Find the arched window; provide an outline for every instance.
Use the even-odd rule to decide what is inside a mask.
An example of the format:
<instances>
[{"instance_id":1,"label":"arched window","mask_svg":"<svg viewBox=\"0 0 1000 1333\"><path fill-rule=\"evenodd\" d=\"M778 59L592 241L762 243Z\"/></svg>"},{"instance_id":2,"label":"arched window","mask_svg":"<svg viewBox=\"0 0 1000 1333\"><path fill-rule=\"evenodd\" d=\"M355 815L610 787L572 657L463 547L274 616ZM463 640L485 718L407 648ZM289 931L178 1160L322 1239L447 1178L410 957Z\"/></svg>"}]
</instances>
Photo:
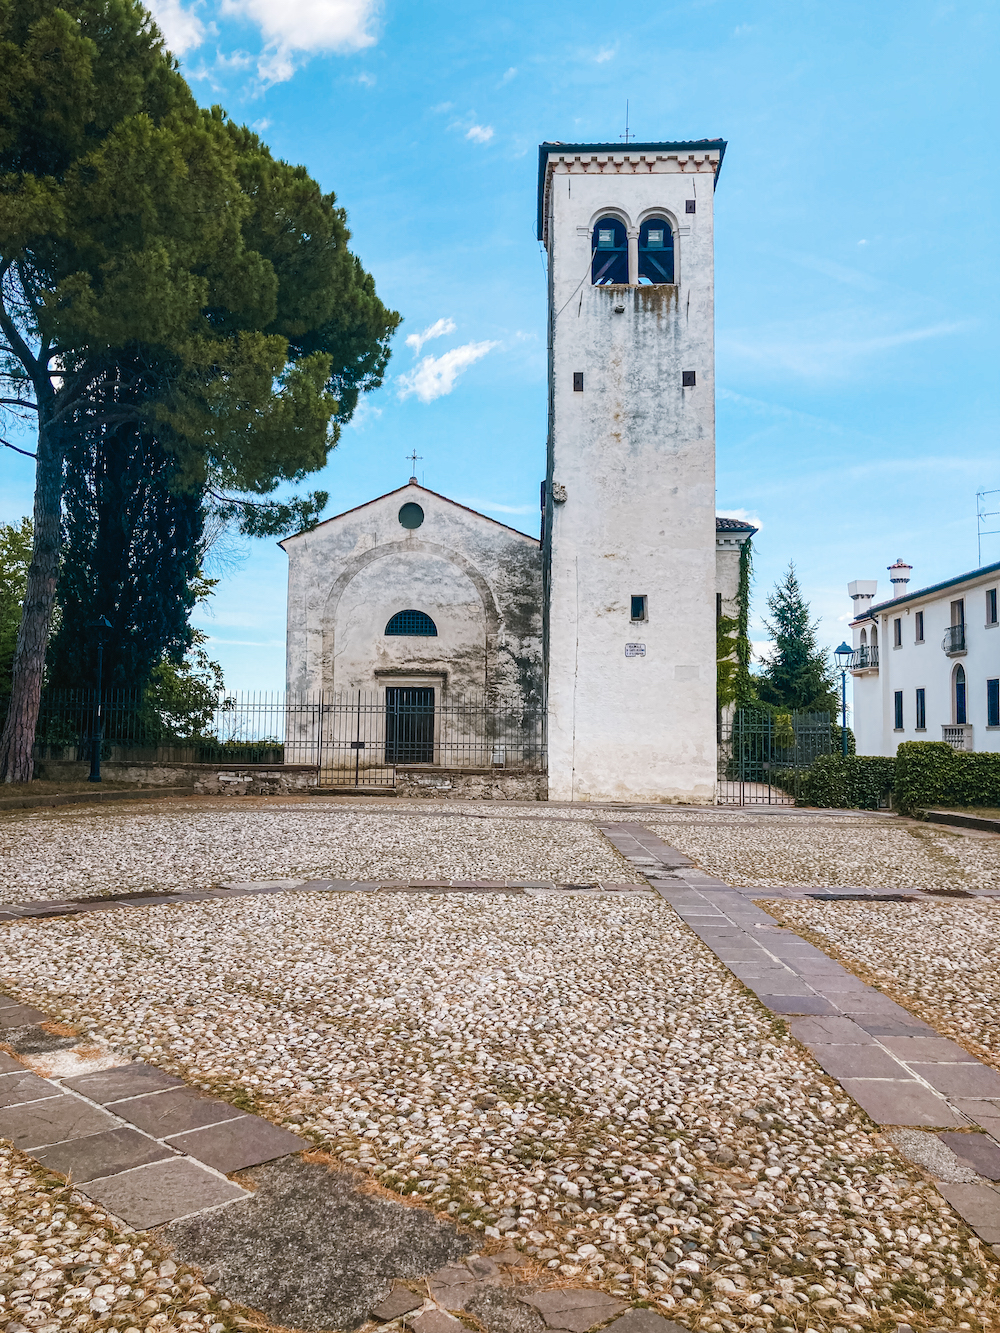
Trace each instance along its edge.
<instances>
[{"instance_id":1,"label":"arched window","mask_svg":"<svg viewBox=\"0 0 1000 1333\"><path fill-rule=\"evenodd\" d=\"M863 648L867 647L867 630L863 628L860 634L860 646Z\"/></svg>"},{"instance_id":2,"label":"arched window","mask_svg":"<svg viewBox=\"0 0 1000 1333\"><path fill-rule=\"evenodd\" d=\"M414 636L437 637L437 629L433 620L424 612L412 609L406 609L397 613L390 619L385 628L385 636Z\"/></svg>"},{"instance_id":3,"label":"arched window","mask_svg":"<svg viewBox=\"0 0 1000 1333\"><path fill-rule=\"evenodd\" d=\"M966 690L966 674L963 667L960 663L955 669L954 676L954 719L956 725L965 725L967 721Z\"/></svg>"},{"instance_id":4,"label":"arched window","mask_svg":"<svg viewBox=\"0 0 1000 1333\"><path fill-rule=\"evenodd\" d=\"M669 221L661 217L653 217L642 223L639 235L638 280L640 285L672 284L674 280L674 243L672 230Z\"/></svg>"},{"instance_id":5,"label":"arched window","mask_svg":"<svg viewBox=\"0 0 1000 1333\"><path fill-rule=\"evenodd\" d=\"M606 217L599 220L593 229L592 246L592 285L628 285L628 244L625 224L613 217Z\"/></svg>"},{"instance_id":6,"label":"arched window","mask_svg":"<svg viewBox=\"0 0 1000 1333\"><path fill-rule=\"evenodd\" d=\"M871 644L873 648L878 647L878 632L877 627L873 627L871 637Z\"/></svg>"}]
</instances>

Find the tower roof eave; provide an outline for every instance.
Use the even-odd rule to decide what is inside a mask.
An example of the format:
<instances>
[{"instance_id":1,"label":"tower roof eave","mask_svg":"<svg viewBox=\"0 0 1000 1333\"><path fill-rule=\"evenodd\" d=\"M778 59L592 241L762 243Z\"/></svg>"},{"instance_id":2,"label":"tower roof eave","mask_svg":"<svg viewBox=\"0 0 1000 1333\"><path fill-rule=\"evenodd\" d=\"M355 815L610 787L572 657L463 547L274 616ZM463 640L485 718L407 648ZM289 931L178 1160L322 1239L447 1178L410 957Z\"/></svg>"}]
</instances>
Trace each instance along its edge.
<instances>
[{"instance_id":1,"label":"tower roof eave","mask_svg":"<svg viewBox=\"0 0 1000 1333\"><path fill-rule=\"evenodd\" d=\"M683 152L705 152L718 151L719 155L714 174L714 182L717 183L728 141L720 138L689 141L666 141L645 143L633 142L626 145L621 143L563 143L556 141L546 141L539 146L537 221L537 240L545 241L545 210L544 205L547 185L546 170L549 157L553 154L612 153L627 155L635 153L659 152L669 154Z\"/></svg>"}]
</instances>

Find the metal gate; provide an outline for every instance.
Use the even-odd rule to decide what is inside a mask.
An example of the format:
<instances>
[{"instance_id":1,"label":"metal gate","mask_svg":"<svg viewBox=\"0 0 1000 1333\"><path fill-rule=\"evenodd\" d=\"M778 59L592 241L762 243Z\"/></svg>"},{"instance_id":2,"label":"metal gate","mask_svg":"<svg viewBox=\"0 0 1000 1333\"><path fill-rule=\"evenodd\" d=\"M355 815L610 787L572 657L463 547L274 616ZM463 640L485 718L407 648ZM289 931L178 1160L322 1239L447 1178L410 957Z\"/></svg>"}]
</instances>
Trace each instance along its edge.
<instances>
[{"instance_id":1,"label":"metal gate","mask_svg":"<svg viewBox=\"0 0 1000 1333\"><path fill-rule=\"evenodd\" d=\"M832 752L832 727L829 713L777 713L751 708L742 708L721 719L719 725L717 802L722 805L795 805L804 773L818 756Z\"/></svg>"},{"instance_id":2,"label":"metal gate","mask_svg":"<svg viewBox=\"0 0 1000 1333\"><path fill-rule=\"evenodd\" d=\"M389 743L388 709L379 694L360 691L324 696L321 709L322 717L319 745L319 786L395 787L395 731L391 747Z\"/></svg>"}]
</instances>

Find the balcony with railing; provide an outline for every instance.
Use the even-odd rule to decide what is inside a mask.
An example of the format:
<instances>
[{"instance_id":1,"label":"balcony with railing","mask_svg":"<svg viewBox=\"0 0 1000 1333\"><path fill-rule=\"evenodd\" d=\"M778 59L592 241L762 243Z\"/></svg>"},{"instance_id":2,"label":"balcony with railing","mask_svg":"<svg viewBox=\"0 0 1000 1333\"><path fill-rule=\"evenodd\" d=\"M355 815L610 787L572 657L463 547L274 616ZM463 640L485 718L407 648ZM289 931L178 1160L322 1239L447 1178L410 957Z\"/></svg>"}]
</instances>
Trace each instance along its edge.
<instances>
[{"instance_id":1,"label":"balcony with railing","mask_svg":"<svg viewBox=\"0 0 1000 1333\"><path fill-rule=\"evenodd\" d=\"M851 659L850 670L854 672L877 671L879 664L879 650L877 645L864 645L854 651Z\"/></svg>"},{"instance_id":2,"label":"balcony with railing","mask_svg":"<svg viewBox=\"0 0 1000 1333\"><path fill-rule=\"evenodd\" d=\"M959 624L948 627L942 642L942 647L947 656L957 656L964 655L967 651L965 624Z\"/></svg>"}]
</instances>

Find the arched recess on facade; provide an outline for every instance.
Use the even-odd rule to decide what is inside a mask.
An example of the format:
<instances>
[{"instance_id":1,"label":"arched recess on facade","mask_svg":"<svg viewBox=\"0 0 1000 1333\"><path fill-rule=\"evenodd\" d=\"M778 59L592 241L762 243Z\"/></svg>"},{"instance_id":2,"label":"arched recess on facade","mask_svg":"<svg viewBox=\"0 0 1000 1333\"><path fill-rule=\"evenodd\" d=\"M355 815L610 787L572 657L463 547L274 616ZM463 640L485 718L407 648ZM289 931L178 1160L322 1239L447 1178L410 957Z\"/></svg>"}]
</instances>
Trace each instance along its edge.
<instances>
[{"instance_id":1,"label":"arched recess on facade","mask_svg":"<svg viewBox=\"0 0 1000 1333\"><path fill-rule=\"evenodd\" d=\"M967 679L964 667L960 662L953 667L952 678L952 716L954 725L965 725L967 721Z\"/></svg>"},{"instance_id":2,"label":"arched recess on facade","mask_svg":"<svg viewBox=\"0 0 1000 1333\"><path fill-rule=\"evenodd\" d=\"M436 556L460 570L475 587L482 604L486 629L484 648L486 687L491 687L498 677L498 647L501 619L494 596L485 578L475 565L459 553L434 543L410 538L406 541L381 545L350 559L328 593L322 612L322 653L321 678L325 689L334 678L334 664L336 649L334 629L338 607L345 590L360 572L378 560L401 554L419 553Z\"/></svg>"}]
</instances>

